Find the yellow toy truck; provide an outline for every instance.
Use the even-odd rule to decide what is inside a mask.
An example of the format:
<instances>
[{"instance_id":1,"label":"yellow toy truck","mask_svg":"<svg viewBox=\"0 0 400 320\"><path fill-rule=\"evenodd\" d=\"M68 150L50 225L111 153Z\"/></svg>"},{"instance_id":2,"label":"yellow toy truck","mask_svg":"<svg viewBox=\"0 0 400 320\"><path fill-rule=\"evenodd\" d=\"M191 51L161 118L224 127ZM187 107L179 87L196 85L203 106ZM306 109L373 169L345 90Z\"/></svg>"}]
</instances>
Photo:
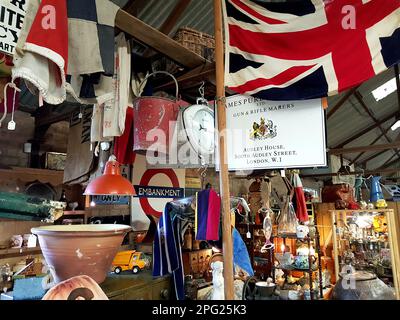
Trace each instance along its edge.
<instances>
[{"instance_id":1,"label":"yellow toy truck","mask_svg":"<svg viewBox=\"0 0 400 320\"><path fill-rule=\"evenodd\" d=\"M123 271L132 270L132 273L136 274L147 266L147 262L144 258L144 254L135 250L124 251L118 252L113 261L112 264L113 271L117 274L119 274Z\"/></svg>"}]
</instances>

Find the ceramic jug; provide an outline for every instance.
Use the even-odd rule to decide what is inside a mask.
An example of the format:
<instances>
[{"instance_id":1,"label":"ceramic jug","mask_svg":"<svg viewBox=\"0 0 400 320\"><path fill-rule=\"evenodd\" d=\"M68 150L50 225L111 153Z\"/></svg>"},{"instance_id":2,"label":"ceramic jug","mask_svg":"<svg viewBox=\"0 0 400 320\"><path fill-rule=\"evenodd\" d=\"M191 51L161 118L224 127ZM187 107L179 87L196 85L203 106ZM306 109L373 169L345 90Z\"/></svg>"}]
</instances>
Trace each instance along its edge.
<instances>
[{"instance_id":1,"label":"ceramic jug","mask_svg":"<svg viewBox=\"0 0 400 320\"><path fill-rule=\"evenodd\" d=\"M309 231L309 227L305 225L301 225L299 224L296 229L296 232L297 238L302 239L303 239L308 236Z\"/></svg>"}]
</instances>

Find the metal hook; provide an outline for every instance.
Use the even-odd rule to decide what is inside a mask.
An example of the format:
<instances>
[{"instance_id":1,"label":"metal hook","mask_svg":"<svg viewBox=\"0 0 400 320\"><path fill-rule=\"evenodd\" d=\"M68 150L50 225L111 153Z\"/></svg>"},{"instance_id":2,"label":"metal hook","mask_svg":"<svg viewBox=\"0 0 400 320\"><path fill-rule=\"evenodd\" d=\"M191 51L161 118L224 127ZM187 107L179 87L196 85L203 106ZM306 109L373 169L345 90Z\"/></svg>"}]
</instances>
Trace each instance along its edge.
<instances>
[{"instance_id":1,"label":"metal hook","mask_svg":"<svg viewBox=\"0 0 400 320\"><path fill-rule=\"evenodd\" d=\"M207 174L208 167L207 166L203 166L199 168L198 171L202 170L200 174L202 178L205 178Z\"/></svg>"},{"instance_id":2,"label":"metal hook","mask_svg":"<svg viewBox=\"0 0 400 320\"><path fill-rule=\"evenodd\" d=\"M202 81L201 85L199 89L200 96L204 99L204 98L205 90L204 92L205 85L205 81Z\"/></svg>"},{"instance_id":3,"label":"metal hook","mask_svg":"<svg viewBox=\"0 0 400 320\"><path fill-rule=\"evenodd\" d=\"M207 173L206 174L208 167L207 169L207 165L203 164L202 164L200 168L198 168L198 172L200 173L201 179L201 188L203 189L205 188L204 183L205 185L205 180Z\"/></svg>"}]
</instances>

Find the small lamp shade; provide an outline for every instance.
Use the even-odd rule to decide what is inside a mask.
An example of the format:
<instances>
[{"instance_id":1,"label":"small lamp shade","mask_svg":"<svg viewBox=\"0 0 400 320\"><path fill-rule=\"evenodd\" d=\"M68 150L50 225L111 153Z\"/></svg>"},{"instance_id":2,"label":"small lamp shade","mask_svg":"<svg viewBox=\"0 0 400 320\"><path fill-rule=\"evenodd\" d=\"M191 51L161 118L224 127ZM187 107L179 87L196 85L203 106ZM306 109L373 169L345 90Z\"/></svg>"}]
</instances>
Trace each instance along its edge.
<instances>
[{"instance_id":1,"label":"small lamp shade","mask_svg":"<svg viewBox=\"0 0 400 320\"><path fill-rule=\"evenodd\" d=\"M134 188L130 181L123 177L120 172L120 167L118 162L110 159L106 164L103 175L94 179L90 182L86 188L84 195L122 195L126 196L131 195L131 196L136 195Z\"/></svg>"}]
</instances>

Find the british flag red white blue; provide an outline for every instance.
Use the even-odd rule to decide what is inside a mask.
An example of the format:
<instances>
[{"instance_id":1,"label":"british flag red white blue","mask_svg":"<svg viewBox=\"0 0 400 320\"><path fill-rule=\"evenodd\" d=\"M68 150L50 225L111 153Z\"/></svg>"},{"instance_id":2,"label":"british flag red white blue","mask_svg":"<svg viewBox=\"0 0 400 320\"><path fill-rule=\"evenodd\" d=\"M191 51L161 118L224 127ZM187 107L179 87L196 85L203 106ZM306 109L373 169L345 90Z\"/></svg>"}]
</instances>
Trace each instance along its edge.
<instances>
[{"instance_id":1,"label":"british flag red white blue","mask_svg":"<svg viewBox=\"0 0 400 320\"><path fill-rule=\"evenodd\" d=\"M308 0L293 2L272 2L243 0L224 0L224 12L226 36L226 86L237 93L251 95L269 100L297 100L317 98L336 94L361 83L384 71L400 61L400 0Z\"/></svg>"}]
</instances>

